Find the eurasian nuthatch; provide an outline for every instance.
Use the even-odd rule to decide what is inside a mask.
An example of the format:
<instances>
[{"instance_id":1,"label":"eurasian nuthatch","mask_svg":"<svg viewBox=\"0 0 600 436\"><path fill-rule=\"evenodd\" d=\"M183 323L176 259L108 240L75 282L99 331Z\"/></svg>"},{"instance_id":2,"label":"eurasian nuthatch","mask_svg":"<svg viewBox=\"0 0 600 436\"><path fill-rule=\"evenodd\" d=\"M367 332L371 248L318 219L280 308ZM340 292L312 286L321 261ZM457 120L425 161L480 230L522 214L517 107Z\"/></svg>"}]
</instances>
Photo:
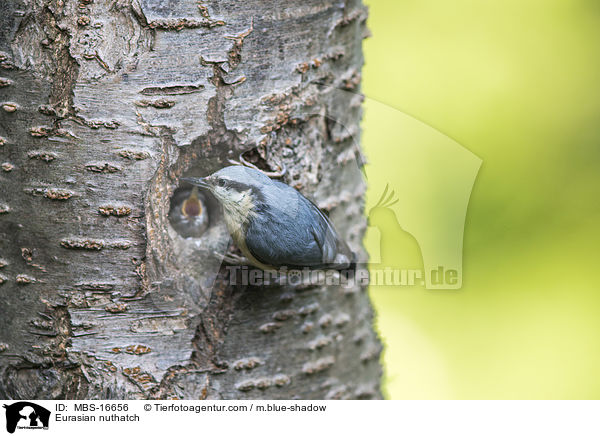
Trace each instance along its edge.
<instances>
[{"instance_id":1,"label":"eurasian nuthatch","mask_svg":"<svg viewBox=\"0 0 600 436\"><path fill-rule=\"evenodd\" d=\"M242 166L228 166L205 178L182 178L182 180L209 190L223 207L225 222L235 243L250 262L261 269L270 269L283 267L296 268L308 267L317 269L328 268L341 270L354 267L354 255L346 244L339 236L329 219L319 210L317 206L293 188L283 183L271 179L258 170Z\"/></svg>"},{"instance_id":2,"label":"eurasian nuthatch","mask_svg":"<svg viewBox=\"0 0 600 436\"><path fill-rule=\"evenodd\" d=\"M194 186L192 190L179 190L173 197L169 214L169 219L172 226L180 235L186 238L198 238L208 229L209 219L208 212L205 206L206 202L203 194L198 192L198 188Z\"/></svg>"}]
</instances>

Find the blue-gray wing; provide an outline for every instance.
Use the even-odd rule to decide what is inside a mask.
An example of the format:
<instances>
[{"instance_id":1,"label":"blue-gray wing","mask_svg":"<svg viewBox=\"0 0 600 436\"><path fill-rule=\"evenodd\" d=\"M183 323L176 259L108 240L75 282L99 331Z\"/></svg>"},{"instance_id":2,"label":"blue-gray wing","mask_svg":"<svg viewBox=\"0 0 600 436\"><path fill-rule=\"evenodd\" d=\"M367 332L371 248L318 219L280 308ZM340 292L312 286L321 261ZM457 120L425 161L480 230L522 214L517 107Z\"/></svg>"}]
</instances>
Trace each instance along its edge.
<instances>
[{"instance_id":1,"label":"blue-gray wing","mask_svg":"<svg viewBox=\"0 0 600 436\"><path fill-rule=\"evenodd\" d=\"M250 252L256 259L265 264L277 267L286 266L290 267L333 268L347 268L352 260L352 254L345 243L341 241L329 219L311 202L291 187L284 185L282 194L288 201L280 199L280 207L265 207L251 222L246 233L246 243Z\"/></svg>"}]
</instances>

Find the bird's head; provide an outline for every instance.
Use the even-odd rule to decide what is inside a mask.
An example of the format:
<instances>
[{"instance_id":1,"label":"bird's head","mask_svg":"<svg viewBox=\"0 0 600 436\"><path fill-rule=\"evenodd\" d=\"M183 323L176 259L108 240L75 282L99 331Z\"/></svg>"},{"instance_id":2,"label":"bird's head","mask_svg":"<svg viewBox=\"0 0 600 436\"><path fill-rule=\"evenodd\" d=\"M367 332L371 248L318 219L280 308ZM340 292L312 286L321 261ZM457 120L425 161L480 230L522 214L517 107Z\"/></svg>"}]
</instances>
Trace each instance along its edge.
<instances>
[{"instance_id":1,"label":"bird's head","mask_svg":"<svg viewBox=\"0 0 600 436\"><path fill-rule=\"evenodd\" d=\"M210 191L226 210L231 211L247 212L264 200L265 195L265 190L268 190L272 183L271 179L259 171L247 167L239 166L228 166L204 178L180 178L182 180Z\"/></svg>"}]
</instances>

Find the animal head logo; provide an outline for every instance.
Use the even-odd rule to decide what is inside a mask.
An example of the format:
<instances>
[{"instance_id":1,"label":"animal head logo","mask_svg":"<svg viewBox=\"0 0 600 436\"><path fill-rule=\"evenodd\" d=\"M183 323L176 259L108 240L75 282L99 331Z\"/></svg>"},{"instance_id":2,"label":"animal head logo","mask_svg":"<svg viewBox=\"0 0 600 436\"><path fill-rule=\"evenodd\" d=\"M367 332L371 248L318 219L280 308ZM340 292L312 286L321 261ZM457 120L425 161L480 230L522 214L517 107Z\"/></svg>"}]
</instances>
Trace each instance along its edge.
<instances>
[{"instance_id":1,"label":"animal head logo","mask_svg":"<svg viewBox=\"0 0 600 436\"><path fill-rule=\"evenodd\" d=\"M43 407L31 402L20 401L9 405L2 405L6 410L6 428L9 433L14 433L17 428L34 429L39 428L48 429L51 412Z\"/></svg>"},{"instance_id":2,"label":"animal head logo","mask_svg":"<svg viewBox=\"0 0 600 436\"><path fill-rule=\"evenodd\" d=\"M399 198L395 197L395 192L393 189L388 195L389 184L386 184L385 188L377 204L369 210L369 218L371 225L374 225L378 226L383 225L385 220L396 219L395 213L391 207L392 206L399 202Z\"/></svg>"}]
</instances>

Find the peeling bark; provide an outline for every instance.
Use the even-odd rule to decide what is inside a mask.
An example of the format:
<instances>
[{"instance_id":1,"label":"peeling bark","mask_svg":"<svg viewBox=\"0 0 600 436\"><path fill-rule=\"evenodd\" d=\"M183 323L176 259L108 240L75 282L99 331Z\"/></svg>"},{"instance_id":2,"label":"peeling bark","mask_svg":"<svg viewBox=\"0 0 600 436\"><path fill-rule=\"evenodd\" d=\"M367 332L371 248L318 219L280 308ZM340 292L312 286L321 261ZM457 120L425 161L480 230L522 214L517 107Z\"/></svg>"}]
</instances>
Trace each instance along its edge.
<instances>
[{"instance_id":1,"label":"peeling bark","mask_svg":"<svg viewBox=\"0 0 600 436\"><path fill-rule=\"evenodd\" d=\"M154 0L10 0L0 5L0 215L0 396L6 398L60 399L91 398L379 398L379 343L372 329L372 312L364 287L233 287L214 252L224 253L231 244L217 205L210 204L211 225L200 239L184 239L171 227L168 217L171 198L182 175L206 175L240 157L268 171L287 168L283 180L315 200L326 211L353 248L359 252L366 224L363 214L364 185L360 177L358 141L362 97L358 94L366 11L359 1L333 2L312 0L305 2Z\"/></svg>"}]
</instances>

